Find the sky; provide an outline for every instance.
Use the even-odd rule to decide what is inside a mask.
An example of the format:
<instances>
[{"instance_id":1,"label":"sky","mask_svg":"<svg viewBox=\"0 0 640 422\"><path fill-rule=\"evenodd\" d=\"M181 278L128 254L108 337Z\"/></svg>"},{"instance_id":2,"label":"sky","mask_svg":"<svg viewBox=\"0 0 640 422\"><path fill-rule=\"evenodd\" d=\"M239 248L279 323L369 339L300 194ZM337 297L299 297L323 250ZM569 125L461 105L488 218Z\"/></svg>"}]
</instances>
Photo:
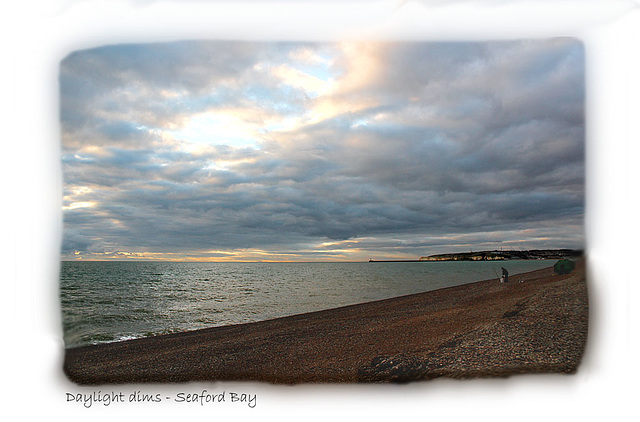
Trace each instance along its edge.
<instances>
[{"instance_id":1,"label":"sky","mask_svg":"<svg viewBox=\"0 0 640 422\"><path fill-rule=\"evenodd\" d=\"M169 43L110 45L71 53L60 64L60 106L63 183L63 260L148 259L181 261L364 261L371 259L412 259L438 253L503 249L584 248L585 162L585 61L583 44L574 38L488 42L269 42L191 41Z\"/></svg>"}]
</instances>

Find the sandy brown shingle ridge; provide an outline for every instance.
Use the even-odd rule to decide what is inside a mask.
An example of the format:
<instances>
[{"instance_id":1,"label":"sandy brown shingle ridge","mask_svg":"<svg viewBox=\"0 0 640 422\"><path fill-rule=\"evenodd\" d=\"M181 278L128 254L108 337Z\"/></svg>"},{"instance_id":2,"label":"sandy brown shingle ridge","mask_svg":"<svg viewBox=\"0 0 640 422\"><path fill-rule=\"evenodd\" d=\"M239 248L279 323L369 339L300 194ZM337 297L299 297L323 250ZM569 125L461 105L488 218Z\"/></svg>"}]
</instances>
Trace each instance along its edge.
<instances>
[{"instance_id":1,"label":"sandy brown shingle ridge","mask_svg":"<svg viewBox=\"0 0 640 422\"><path fill-rule=\"evenodd\" d=\"M152 382L181 382L199 380L247 380L289 384L313 382L409 382L445 376L455 378L505 376L520 373L572 373L576 371L586 347L588 324L588 294L583 261L569 275L555 275L550 268L511 277L514 282L504 284L491 280L390 299L254 323L229 326L65 350L64 371L71 380L81 384Z\"/></svg>"}]
</instances>

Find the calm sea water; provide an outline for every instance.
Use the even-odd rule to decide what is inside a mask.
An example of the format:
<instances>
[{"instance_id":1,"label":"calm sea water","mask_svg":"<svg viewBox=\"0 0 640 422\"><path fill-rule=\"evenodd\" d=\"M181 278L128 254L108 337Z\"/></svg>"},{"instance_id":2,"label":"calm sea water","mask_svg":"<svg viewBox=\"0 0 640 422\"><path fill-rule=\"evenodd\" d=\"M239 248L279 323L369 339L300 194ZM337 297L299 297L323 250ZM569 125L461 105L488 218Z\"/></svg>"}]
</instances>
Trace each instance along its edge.
<instances>
[{"instance_id":1,"label":"calm sea water","mask_svg":"<svg viewBox=\"0 0 640 422\"><path fill-rule=\"evenodd\" d=\"M62 262L60 292L65 343L67 347L116 341L209 327L257 321L431 290L497 277L503 265L511 275L551 266L555 261L526 260L499 262L360 263L178 263L156 262Z\"/></svg>"}]
</instances>

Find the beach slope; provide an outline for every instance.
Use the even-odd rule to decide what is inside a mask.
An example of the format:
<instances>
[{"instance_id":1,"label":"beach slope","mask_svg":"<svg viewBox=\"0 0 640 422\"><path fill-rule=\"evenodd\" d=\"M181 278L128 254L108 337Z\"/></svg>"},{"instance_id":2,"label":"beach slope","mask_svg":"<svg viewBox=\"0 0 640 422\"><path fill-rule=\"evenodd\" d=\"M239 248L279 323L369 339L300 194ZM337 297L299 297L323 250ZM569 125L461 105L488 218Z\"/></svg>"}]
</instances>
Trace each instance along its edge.
<instances>
[{"instance_id":1,"label":"beach slope","mask_svg":"<svg viewBox=\"0 0 640 422\"><path fill-rule=\"evenodd\" d=\"M221 327L65 350L64 371L71 380L80 384L159 382L181 382L201 380L247 380L290 384L312 382L406 382L442 377L454 378L504 376L520 373L572 373L576 371L585 348L588 328L588 299L584 263L579 261L575 271L566 275L555 275L550 268L510 277L510 284L493 279L434 291L254 323Z\"/></svg>"}]
</instances>

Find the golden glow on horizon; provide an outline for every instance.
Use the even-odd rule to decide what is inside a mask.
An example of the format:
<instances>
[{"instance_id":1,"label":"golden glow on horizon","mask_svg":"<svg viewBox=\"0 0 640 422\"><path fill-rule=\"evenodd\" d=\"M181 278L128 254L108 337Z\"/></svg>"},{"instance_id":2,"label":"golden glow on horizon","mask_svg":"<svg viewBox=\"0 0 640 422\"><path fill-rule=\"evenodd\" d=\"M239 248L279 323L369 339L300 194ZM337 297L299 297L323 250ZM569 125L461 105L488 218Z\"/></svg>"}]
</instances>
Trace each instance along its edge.
<instances>
[{"instance_id":1,"label":"golden glow on horizon","mask_svg":"<svg viewBox=\"0 0 640 422\"><path fill-rule=\"evenodd\" d=\"M317 261L328 262L361 261L369 260L364 251L357 249L336 248L319 250L308 249L297 252L287 252L269 251L258 249L245 249L229 251L223 250L212 250L201 252L174 253L117 251L100 253L75 251L72 257L66 257L73 260L93 260L100 261L123 260L143 260L185 262L306 262Z\"/></svg>"}]
</instances>

